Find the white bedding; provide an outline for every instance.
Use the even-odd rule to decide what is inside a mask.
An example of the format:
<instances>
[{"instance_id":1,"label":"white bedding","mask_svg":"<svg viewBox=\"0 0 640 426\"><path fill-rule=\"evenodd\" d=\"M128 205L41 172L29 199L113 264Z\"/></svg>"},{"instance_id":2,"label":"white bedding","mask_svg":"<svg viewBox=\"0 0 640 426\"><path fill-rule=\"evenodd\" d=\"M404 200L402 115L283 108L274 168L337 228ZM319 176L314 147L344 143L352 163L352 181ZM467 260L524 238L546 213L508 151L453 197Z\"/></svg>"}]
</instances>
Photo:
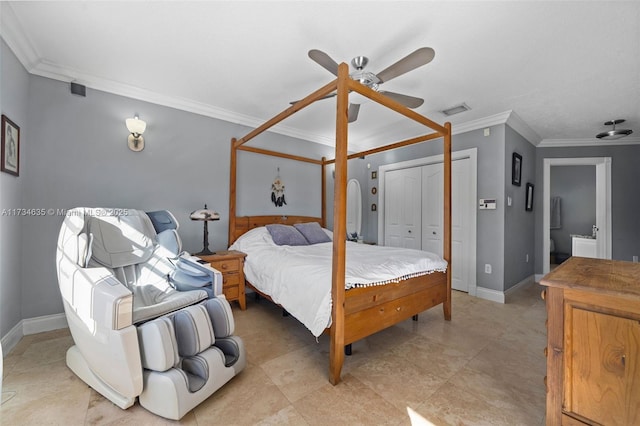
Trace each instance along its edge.
<instances>
[{"instance_id":1,"label":"white bedding","mask_svg":"<svg viewBox=\"0 0 640 426\"><path fill-rule=\"evenodd\" d=\"M267 229L261 226L245 233L229 248L247 253L244 269L246 279L259 290L268 295L307 327L315 336L319 336L331 323L331 294L332 242L303 246L279 246L274 243ZM346 241L346 270L345 285L347 289L360 286L381 285L437 271L446 271L447 261L432 253L418 250L361 244Z\"/></svg>"}]
</instances>

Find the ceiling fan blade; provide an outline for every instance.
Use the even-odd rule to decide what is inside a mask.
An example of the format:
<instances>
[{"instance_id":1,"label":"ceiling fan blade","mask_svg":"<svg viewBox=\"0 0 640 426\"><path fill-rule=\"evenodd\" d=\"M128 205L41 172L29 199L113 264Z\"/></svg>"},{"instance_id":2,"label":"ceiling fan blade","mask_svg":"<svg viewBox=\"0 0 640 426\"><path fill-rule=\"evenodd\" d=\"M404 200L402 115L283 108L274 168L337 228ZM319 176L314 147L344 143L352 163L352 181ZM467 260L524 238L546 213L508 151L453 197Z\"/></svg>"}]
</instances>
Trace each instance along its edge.
<instances>
[{"instance_id":1,"label":"ceiling fan blade","mask_svg":"<svg viewBox=\"0 0 640 426\"><path fill-rule=\"evenodd\" d=\"M349 123L353 122L357 120L360 107L360 104L356 104L352 103L349 105L348 112L348 121Z\"/></svg>"},{"instance_id":2,"label":"ceiling fan blade","mask_svg":"<svg viewBox=\"0 0 640 426\"><path fill-rule=\"evenodd\" d=\"M435 51L431 48L427 47L423 47L413 52L377 74L377 76L381 81L379 82L385 82L426 64L432 61L435 55Z\"/></svg>"},{"instance_id":3,"label":"ceiling fan blade","mask_svg":"<svg viewBox=\"0 0 640 426\"><path fill-rule=\"evenodd\" d=\"M317 63L326 69L333 74L337 76L338 74L338 65L330 56L325 53L317 49L313 49L308 52L308 56Z\"/></svg>"},{"instance_id":4,"label":"ceiling fan blade","mask_svg":"<svg viewBox=\"0 0 640 426\"><path fill-rule=\"evenodd\" d=\"M400 103L409 108L416 108L420 106L424 103L423 99L393 92L383 91L378 92Z\"/></svg>"}]
</instances>

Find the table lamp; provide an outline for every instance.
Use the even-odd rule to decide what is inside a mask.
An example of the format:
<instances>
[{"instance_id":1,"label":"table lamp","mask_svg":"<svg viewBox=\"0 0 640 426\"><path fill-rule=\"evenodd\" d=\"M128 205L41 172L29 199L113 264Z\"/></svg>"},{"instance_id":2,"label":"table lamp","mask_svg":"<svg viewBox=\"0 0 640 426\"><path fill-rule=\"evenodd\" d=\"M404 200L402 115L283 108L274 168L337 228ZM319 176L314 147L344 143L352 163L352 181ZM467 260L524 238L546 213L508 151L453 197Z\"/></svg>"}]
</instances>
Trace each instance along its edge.
<instances>
[{"instance_id":1,"label":"table lamp","mask_svg":"<svg viewBox=\"0 0 640 426\"><path fill-rule=\"evenodd\" d=\"M205 203L204 209L200 209L193 211L190 215L190 220L199 220L204 222L204 231L203 244L204 246L202 251L195 255L210 255L214 253L209 250L208 231L208 222L221 219L218 213L212 210L208 209Z\"/></svg>"}]
</instances>

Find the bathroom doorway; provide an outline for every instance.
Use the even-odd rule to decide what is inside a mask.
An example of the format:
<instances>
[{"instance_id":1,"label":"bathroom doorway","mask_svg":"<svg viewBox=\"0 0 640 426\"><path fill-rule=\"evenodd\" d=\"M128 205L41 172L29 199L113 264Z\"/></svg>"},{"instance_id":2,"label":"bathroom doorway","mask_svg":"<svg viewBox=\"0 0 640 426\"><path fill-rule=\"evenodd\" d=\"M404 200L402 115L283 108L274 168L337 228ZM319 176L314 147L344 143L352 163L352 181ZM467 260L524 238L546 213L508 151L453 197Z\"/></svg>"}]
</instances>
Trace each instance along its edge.
<instances>
[{"instance_id":1,"label":"bathroom doorway","mask_svg":"<svg viewBox=\"0 0 640 426\"><path fill-rule=\"evenodd\" d=\"M551 195L551 168L555 166L591 166L595 168L595 227L592 232L595 237L597 258L611 259L611 157L605 157L596 158L588 157L584 158L552 158L544 159L543 196L543 274L547 274L550 270L551 253L551 236L552 214L551 210L552 204Z\"/></svg>"}]
</instances>

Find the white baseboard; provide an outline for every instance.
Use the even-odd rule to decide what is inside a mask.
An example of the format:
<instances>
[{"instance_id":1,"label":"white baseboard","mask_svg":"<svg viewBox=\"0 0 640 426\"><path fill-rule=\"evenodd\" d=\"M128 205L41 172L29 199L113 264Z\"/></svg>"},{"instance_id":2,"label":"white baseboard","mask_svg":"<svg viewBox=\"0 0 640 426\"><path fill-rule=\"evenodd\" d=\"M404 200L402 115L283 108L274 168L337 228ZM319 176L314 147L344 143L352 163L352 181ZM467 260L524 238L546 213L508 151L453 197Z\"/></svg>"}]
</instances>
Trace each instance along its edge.
<instances>
[{"instance_id":1,"label":"white baseboard","mask_svg":"<svg viewBox=\"0 0 640 426\"><path fill-rule=\"evenodd\" d=\"M546 274L535 274L535 282L540 282L541 280L545 275Z\"/></svg>"},{"instance_id":2,"label":"white baseboard","mask_svg":"<svg viewBox=\"0 0 640 426\"><path fill-rule=\"evenodd\" d=\"M15 347L22 337L29 335L58 329L67 328L68 324L64 313L56 314L20 320L21 321L15 326L4 336L2 338L0 342L3 348L3 355L5 356Z\"/></svg>"},{"instance_id":3,"label":"white baseboard","mask_svg":"<svg viewBox=\"0 0 640 426\"><path fill-rule=\"evenodd\" d=\"M6 357L10 352L17 344L24 335L23 330L22 321L21 321L13 327L6 335L2 337L0 343L3 349L3 357Z\"/></svg>"},{"instance_id":4,"label":"white baseboard","mask_svg":"<svg viewBox=\"0 0 640 426\"><path fill-rule=\"evenodd\" d=\"M510 288L504 292L496 290L486 288L478 286L476 293L476 297L482 298L488 300L500 303L506 303L508 296L521 288L534 282L535 282L535 275L530 275L532 276L527 277Z\"/></svg>"},{"instance_id":5,"label":"white baseboard","mask_svg":"<svg viewBox=\"0 0 640 426\"><path fill-rule=\"evenodd\" d=\"M505 297L504 293L500 291L477 286L476 291L476 297L482 298L488 300L500 303L505 303Z\"/></svg>"}]
</instances>

